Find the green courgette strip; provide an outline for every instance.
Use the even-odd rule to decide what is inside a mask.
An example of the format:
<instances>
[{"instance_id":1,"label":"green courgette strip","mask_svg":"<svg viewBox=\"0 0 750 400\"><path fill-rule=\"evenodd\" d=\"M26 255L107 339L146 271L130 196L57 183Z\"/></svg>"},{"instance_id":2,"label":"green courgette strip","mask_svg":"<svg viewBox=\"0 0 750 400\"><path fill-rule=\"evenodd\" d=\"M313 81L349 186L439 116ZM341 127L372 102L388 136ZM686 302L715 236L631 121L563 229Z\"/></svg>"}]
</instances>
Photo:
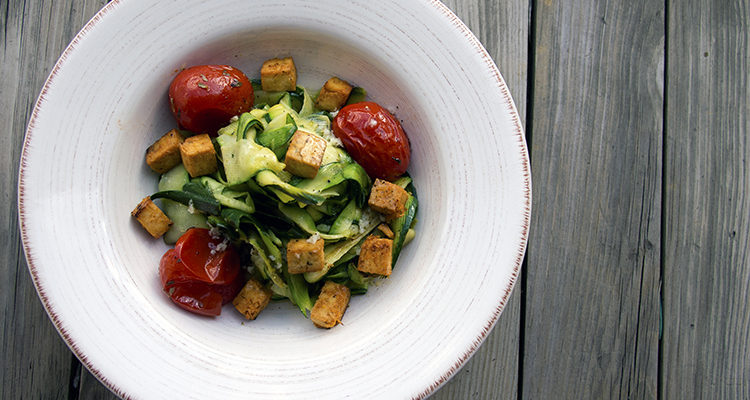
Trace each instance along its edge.
<instances>
[{"instance_id":1,"label":"green courgette strip","mask_svg":"<svg viewBox=\"0 0 750 400\"><path fill-rule=\"evenodd\" d=\"M292 117L288 115L286 117L286 124L274 129L266 129L256 136L256 142L272 150L279 160L283 160L287 151L291 138L298 128Z\"/></svg>"},{"instance_id":2,"label":"green courgette strip","mask_svg":"<svg viewBox=\"0 0 750 400\"><path fill-rule=\"evenodd\" d=\"M298 306L302 314L307 317L314 304L309 294L308 284L300 274L290 274L286 265L283 269L283 276L288 283L289 291L289 298L294 304Z\"/></svg>"},{"instance_id":3,"label":"green courgette strip","mask_svg":"<svg viewBox=\"0 0 750 400\"><path fill-rule=\"evenodd\" d=\"M375 212L368 208L363 213L363 217L359 222L359 233L351 238L335 243L326 246L324 252L324 270L313 272L308 272L304 274L306 281L312 283L321 280L340 258L344 257L347 253L362 242L377 226L380 222L380 218Z\"/></svg>"},{"instance_id":4,"label":"green courgette strip","mask_svg":"<svg viewBox=\"0 0 750 400\"><path fill-rule=\"evenodd\" d=\"M151 195L151 200L155 199L164 198L172 200L194 208L211 215L218 215L220 212L220 204L207 189L198 183L190 182L183 186L182 191L172 190L161 191Z\"/></svg>"},{"instance_id":5,"label":"green courgette strip","mask_svg":"<svg viewBox=\"0 0 750 400\"><path fill-rule=\"evenodd\" d=\"M407 234L416 215L418 204L417 197L414 195L410 195L405 205L406 211L403 216L400 217L391 222L390 226L394 234L392 256L392 266L395 266L405 241Z\"/></svg>"},{"instance_id":6,"label":"green courgette strip","mask_svg":"<svg viewBox=\"0 0 750 400\"><path fill-rule=\"evenodd\" d=\"M283 288L288 285L279 274L279 270L283 268L283 260L280 249L276 245L281 243L276 236L270 233L260 225L252 215L235 209L227 209L222 210L220 217L214 217L209 219L209 223L215 226L219 226L228 231L230 237L249 244L253 247L262 262L254 262L255 266L265 279L269 279L275 284Z\"/></svg>"},{"instance_id":7,"label":"green courgette strip","mask_svg":"<svg viewBox=\"0 0 750 400\"><path fill-rule=\"evenodd\" d=\"M279 196L279 192L292 199L305 204L321 205L326 200L325 196L307 191L308 190L301 189L283 181L277 174L270 170L262 170L256 174L255 179L258 185L262 187L271 187L273 193L277 195L282 202L286 202L283 196Z\"/></svg>"},{"instance_id":8,"label":"green courgette strip","mask_svg":"<svg viewBox=\"0 0 750 400\"><path fill-rule=\"evenodd\" d=\"M239 210L248 213L253 213L255 210L254 204L251 196L249 192L237 191L229 189L227 186L216 180L207 176L199 178L199 182L210 191L211 195L223 206Z\"/></svg>"},{"instance_id":9,"label":"green courgette strip","mask_svg":"<svg viewBox=\"0 0 750 400\"><path fill-rule=\"evenodd\" d=\"M293 222L301 229L309 235L319 235L322 239L333 241L353 236L352 232L348 231L337 234L330 234L319 231L316 226L313 218L306 210L294 205L283 204L279 203L278 208L289 220Z\"/></svg>"},{"instance_id":10,"label":"green courgette strip","mask_svg":"<svg viewBox=\"0 0 750 400\"><path fill-rule=\"evenodd\" d=\"M337 235L349 233L355 221L357 221L361 218L362 210L357 204L356 200L352 199L340 213L332 225L328 234Z\"/></svg>"}]
</instances>

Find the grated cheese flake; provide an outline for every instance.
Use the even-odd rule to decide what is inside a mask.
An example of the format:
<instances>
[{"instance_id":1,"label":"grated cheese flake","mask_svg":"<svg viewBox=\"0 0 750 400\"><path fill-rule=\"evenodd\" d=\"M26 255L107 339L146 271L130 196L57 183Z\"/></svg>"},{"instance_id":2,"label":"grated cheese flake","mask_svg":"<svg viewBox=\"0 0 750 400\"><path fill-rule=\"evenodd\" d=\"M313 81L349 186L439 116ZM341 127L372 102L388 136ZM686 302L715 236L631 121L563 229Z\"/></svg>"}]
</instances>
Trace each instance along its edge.
<instances>
[{"instance_id":1,"label":"grated cheese flake","mask_svg":"<svg viewBox=\"0 0 750 400\"><path fill-rule=\"evenodd\" d=\"M329 141L329 143L337 147L342 148L344 147L343 143L340 138L337 137L333 135L331 135L331 137Z\"/></svg>"},{"instance_id":2,"label":"grated cheese flake","mask_svg":"<svg viewBox=\"0 0 750 400\"><path fill-rule=\"evenodd\" d=\"M309 237L306 241L309 243L313 244L317 242L320 238L320 234L317 232L314 233L314 234Z\"/></svg>"}]
</instances>

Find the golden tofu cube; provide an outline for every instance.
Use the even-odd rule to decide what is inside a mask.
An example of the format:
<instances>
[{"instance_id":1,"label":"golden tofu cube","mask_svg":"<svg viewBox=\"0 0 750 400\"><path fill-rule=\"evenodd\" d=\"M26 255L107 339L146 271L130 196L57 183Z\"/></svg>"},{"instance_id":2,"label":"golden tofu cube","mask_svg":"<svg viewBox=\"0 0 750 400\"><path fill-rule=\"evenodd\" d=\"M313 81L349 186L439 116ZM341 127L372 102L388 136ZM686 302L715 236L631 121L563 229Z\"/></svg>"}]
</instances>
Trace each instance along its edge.
<instances>
[{"instance_id":1,"label":"golden tofu cube","mask_svg":"<svg viewBox=\"0 0 750 400\"><path fill-rule=\"evenodd\" d=\"M155 238L162 236L169 228L172 224L172 222L156 205L149 197L145 197L131 213L131 216L135 217L142 226L147 230L149 234Z\"/></svg>"},{"instance_id":2,"label":"golden tofu cube","mask_svg":"<svg viewBox=\"0 0 750 400\"><path fill-rule=\"evenodd\" d=\"M261 71L261 85L263 90L269 92L288 91L292 91L296 90L297 72L292 57L287 57L280 59L276 58L265 61L262 66Z\"/></svg>"},{"instance_id":3,"label":"golden tofu cube","mask_svg":"<svg viewBox=\"0 0 750 400\"><path fill-rule=\"evenodd\" d=\"M185 139L175 128L164 135L147 149L146 154L146 163L156 172L162 174L170 170L181 162L180 145Z\"/></svg>"},{"instance_id":4,"label":"golden tofu cube","mask_svg":"<svg viewBox=\"0 0 750 400\"><path fill-rule=\"evenodd\" d=\"M315 178L322 162L327 144L326 140L321 137L314 134L298 130L294 133L285 156L286 170L294 175L306 178Z\"/></svg>"},{"instance_id":5,"label":"golden tofu cube","mask_svg":"<svg viewBox=\"0 0 750 400\"><path fill-rule=\"evenodd\" d=\"M316 100L316 107L322 110L330 111L334 111L342 107L346 102L352 90L352 86L346 82L336 77L331 77L323 86Z\"/></svg>"},{"instance_id":6,"label":"golden tofu cube","mask_svg":"<svg viewBox=\"0 0 750 400\"><path fill-rule=\"evenodd\" d=\"M271 299L272 293L270 290L254 279L249 279L242 289L233 300L233 304L236 309L245 316L246 319L251 320L256 319L259 314L269 303Z\"/></svg>"},{"instance_id":7,"label":"golden tofu cube","mask_svg":"<svg viewBox=\"0 0 750 400\"><path fill-rule=\"evenodd\" d=\"M381 238L371 235L363 242L361 249L357 269L361 272L385 276L390 276L392 269L392 253L393 241L390 239Z\"/></svg>"},{"instance_id":8,"label":"golden tofu cube","mask_svg":"<svg viewBox=\"0 0 750 400\"><path fill-rule=\"evenodd\" d=\"M191 177L195 177L210 174L216 171L218 167L215 150L212 142L207 133L186 138L180 146L180 151L183 164Z\"/></svg>"},{"instance_id":9,"label":"golden tofu cube","mask_svg":"<svg viewBox=\"0 0 750 400\"><path fill-rule=\"evenodd\" d=\"M376 179L371 191L368 201L368 205L374 210L386 216L386 220L392 220L402 216L405 212L405 205L409 195L403 188L395 184L380 179Z\"/></svg>"},{"instance_id":10,"label":"golden tofu cube","mask_svg":"<svg viewBox=\"0 0 750 400\"><path fill-rule=\"evenodd\" d=\"M324 241L321 237L311 242L312 237L309 239L294 239L290 240L287 246L287 260L288 270L290 274L299 274L307 272L321 271L324 267Z\"/></svg>"},{"instance_id":11,"label":"golden tofu cube","mask_svg":"<svg viewBox=\"0 0 750 400\"><path fill-rule=\"evenodd\" d=\"M331 281L326 281L317 300L314 305L311 311L310 318L316 327L323 328L331 328L340 322L347 307L350 299L350 292L349 288L343 285L335 283Z\"/></svg>"},{"instance_id":12,"label":"golden tofu cube","mask_svg":"<svg viewBox=\"0 0 750 400\"><path fill-rule=\"evenodd\" d=\"M390 227L386 224L381 224L377 227L380 232L382 232L384 236L390 239L394 239L394 234Z\"/></svg>"}]
</instances>

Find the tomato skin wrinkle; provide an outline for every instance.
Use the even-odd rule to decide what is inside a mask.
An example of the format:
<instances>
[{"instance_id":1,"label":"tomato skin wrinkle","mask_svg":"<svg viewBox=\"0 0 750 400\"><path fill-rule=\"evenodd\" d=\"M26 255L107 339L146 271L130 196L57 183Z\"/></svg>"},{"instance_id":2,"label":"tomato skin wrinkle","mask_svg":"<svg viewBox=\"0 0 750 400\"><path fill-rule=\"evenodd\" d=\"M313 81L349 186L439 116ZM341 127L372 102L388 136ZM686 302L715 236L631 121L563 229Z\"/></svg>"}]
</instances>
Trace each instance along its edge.
<instances>
[{"instance_id":1,"label":"tomato skin wrinkle","mask_svg":"<svg viewBox=\"0 0 750 400\"><path fill-rule=\"evenodd\" d=\"M209 283L220 284L225 284L233 280L239 273L240 258L238 252L231 244L227 244L226 250L212 252L210 245L215 248L223 243L222 239L211 237L208 229L200 228L191 228L177 241L175 248L183 263L199 280Z\"/></svg>"},{"instance_id":2,"label":"tomato skin wrinkle","mask_svg":"<svg viewBox=\"0 0 750 400\"><path fill-rule=\"evenodd\" d=\"M386 109L374 102L359 102L347 106L341 109L333 120L332 128L335 136L340 139L349 153L365 170L372 177L384 179L393 181L407 171L410 160L410 147L409 140L399 122Z\"/></svg>"},{"instance_id":3,"label":"tomato skin wrinkle","mask_svg":"<svg viewBox=\"0 0 750 400\"><path fill-rule=\"evenodd\" d=\"M228 124L231 117L250 110L254 102L254 94L251 83L245 74L238 69L225 65L199 65L182 70L172 81L169 88L169 96L170 108L180 127L195 133L208 133L214 136L219 128Z\"/></svg>"}]
</instances>

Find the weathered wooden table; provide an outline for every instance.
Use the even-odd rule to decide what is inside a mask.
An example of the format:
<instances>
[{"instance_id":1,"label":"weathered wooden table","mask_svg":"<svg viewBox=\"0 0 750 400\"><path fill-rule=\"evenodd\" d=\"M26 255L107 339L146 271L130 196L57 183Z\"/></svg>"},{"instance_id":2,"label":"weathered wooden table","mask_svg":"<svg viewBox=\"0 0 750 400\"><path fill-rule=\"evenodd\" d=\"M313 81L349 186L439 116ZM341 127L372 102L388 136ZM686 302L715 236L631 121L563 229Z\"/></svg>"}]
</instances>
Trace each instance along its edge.
<instances>
[{"instance_id":1,"label":"weathered wooden table","mask_svg":"<svg viewBox=\"0 0 750 400\"><path fill-rule=\"evenodd\" d=\"M494 58L509 85L526 127L533 172L533 208L531 234L522 276L507 307L487 341L457 375L433 396L438 399L495 398L699 398L750 399L750 170L745 162L750 155L750 0L631 1L453 0L446 2L476 34ZM0 217L0 316L3 322L0 332L0 399L102 399L114 397L79 364L50 323L33 288L20 245L16 205L18 162L26 125L35 99L57 58L82 25L107 2L103 0L1 0L2 48L0 55L0 194L4 205Z\"/></svg>"}]
</instances>

